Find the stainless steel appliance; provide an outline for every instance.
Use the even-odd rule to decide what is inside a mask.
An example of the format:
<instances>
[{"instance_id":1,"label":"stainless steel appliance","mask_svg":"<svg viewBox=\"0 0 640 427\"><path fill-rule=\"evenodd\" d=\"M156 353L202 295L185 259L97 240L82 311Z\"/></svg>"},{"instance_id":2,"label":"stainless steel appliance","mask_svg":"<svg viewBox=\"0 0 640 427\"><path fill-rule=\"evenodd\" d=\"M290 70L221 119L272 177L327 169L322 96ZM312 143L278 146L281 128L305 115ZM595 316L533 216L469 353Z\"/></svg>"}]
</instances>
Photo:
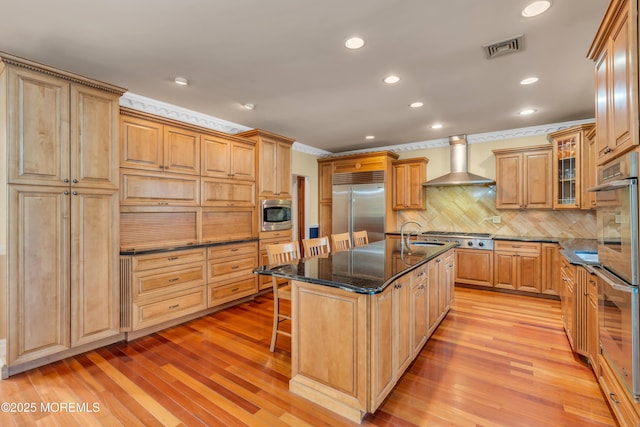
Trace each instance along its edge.
<instances>
[{"instance_id":1,"label":"stainless steel appliance","mask_svg":"<svg viewBox=\"0 0 640 427\"><path fill-rule=\"evenodd\" d=\"M598 278L599 306L599 323L600 341L602 353L632 396L640 399L640 313L638 305L638 263L638 153L629 153L598 168L598 186L588 190L596 193L596 202L598 257L602 268L594 269Z\"/></svg>"},{"instance_id":2,"label":"stainless steel appliance","mask_svg":"<svg viewBox=\"0 0 640 427\"><path fill-rule=\"evenodd\" d=\"M489 250L493 250L493 244L492 235L488 233L455 232L438 231L426 231L418 235L418 240L424 241L441 242L457 242L460 248L478 249Z\"/></svg>"},{"instance_id":3,"label":"stainless steel appliance","mask_svg":"<svg viewBox=\"0 0 640 427\"><path fill-rule=\"evenodd\" d=\"M384 240L385 207L384 171L374 171L372 172L343 173L333 174L332 215L332 233L339 233L366 230L370 242Z\"/></svg>"},{"instance_id":4,"label":"stainless steel appliance","mask_svg":"<svg viewBox=\"0 0 640 427\"><path fill-rule=\"evenodd\" d=\"M261 227L262 231L286 230L292 228L291 211L291 200L275 199L261 200Z\"/></svg>"}]
</instances>

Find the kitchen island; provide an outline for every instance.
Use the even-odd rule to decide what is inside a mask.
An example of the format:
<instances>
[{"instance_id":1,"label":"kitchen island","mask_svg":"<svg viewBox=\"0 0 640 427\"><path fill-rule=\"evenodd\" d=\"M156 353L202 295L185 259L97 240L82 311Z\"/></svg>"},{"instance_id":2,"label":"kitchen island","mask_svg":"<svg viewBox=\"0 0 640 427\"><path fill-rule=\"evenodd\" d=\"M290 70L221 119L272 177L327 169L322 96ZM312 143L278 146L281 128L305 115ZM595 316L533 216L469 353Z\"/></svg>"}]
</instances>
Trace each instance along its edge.
<instances>
[{"instance_id":1,"label":"kitchen island","mask_svg":"<svg viewBox=\"0 0 640 427\"><path fill-rule=\"evenodd\" d=\"M375 411L391 391L398 380L445 316L453 299L453 285L455 274L454 243L434 245L403 245L399 239L387 239L341 252L335 252L323 257L306 258L297 263L289 265L259 267L253 272L290 279L292 284L292 342L290 391L315 402L353 421L360 422L366 413Z\"/></svg>"}]
</instances>

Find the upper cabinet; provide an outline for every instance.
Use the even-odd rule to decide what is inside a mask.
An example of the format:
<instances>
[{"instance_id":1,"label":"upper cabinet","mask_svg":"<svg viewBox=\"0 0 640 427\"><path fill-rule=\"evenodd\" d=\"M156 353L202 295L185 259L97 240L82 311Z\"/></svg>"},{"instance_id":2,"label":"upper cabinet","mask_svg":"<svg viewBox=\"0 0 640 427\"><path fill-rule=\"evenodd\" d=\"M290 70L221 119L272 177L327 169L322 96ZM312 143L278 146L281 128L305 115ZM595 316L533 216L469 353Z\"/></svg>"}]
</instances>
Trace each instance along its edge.
<instances>
[{"instance_id":1,"label":"upper cabinet","mask_svg":"<svg viewBox=\"0 0 640 427\"><path fill-rule=\"evenodd\" d=\"M293 139L262 130L256 129L237 134L243 137L256 141L257 145L260 176L259 177L259 188L258 193L260 198L273 198L288 199L292 197L292 181L291 172L292 150Z\"/></svg>"},{"instance_id":2,"label":"upper cabinet","mask_svg":"<svg viewBox=\"0 0 640 427\"><path fill-rule=\"evenodd\" d=\"M618 156L638 144L638 88L637 75L638 69L637 56L637 1L621 0L612 0L608 8L588 54L589 58L595 61L596 118L598 155L597 162L600 165Z\"/></svg>"},{"instance_id":3,"label":"upper cabinet","mask_svg":"<svg viewBox=\"0 0 640 427\"><path fill-rule=\"evenodd\" d=\"M595 171L595 161L593 164L583 161L583 156L589 158L589 147L586 134L593 129L594 124L586 124L565 129L549 134L548 138L553 148L553 175L554 179L553 190L553 209L591 209L588 193L585 191L593 184L588 180L593 179ZM583 195L586 199L583 202Z\"/></svg>"},{"instance_id":4,"label":"upper cabinet","mask_svg":"<svg viewBox=\"0 0 640 427\"><path fill-rule=\"evenodd\" d=\"M200 175L200 136L197 132L160 123L156 121L125 115L121 115L121 133L120 166L128 168L194 175Z\"/></svg>"},{"instance_id":5,"label":"upper cabinet","mask_svg":"<svg viewBox=\"0 0 640 427\"><path fill-rule=\"evenodd\" d=\"M496 160L496 209L551 209L553 205L552 196L552 147L547 145L513 149L493 150Z\"/></svg>"},{"instance_id":6,"label":"upper cabinet","mask_svg":"<svg viewBox=\"0 0 640 427\"><path fill-rule=\"evenodd\" d=\"M255 181L255 142L231 137L225 137L210 135L201 135L202 157L202 176L239 180Z\"/></svg>"},{"instance_id":7,"label":"upper cabinet","mask_svg":"<svg viewBox=\"0 0 640 427\"><path fill-rule=\"evenodd\" d=\"M428 160L425 158L416 158L412 159L397 160L392 163L392 178L393 182L392 207L395 210L425 209L425 191L422 185L426 180L426 168Z\"/></svg>"}]
</instances>

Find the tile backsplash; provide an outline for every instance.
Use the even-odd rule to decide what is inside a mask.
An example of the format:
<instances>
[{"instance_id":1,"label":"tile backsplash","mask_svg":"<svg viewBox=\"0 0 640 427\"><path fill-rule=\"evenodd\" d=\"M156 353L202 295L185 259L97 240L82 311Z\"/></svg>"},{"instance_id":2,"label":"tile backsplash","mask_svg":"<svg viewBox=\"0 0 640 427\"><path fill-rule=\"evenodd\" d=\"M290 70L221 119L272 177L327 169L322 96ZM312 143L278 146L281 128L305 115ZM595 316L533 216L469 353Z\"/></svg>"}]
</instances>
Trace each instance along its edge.
<instances>
[{"instance_id":1,"label":"tile backsplash","mask_svg":"<svg viewBox=\"0 0 640 427\"><path fill-rule=\"evenodd\" d=\"M575 210L497 210L495 206L496 186L448 186L444 187L426 187L426 211L397 211L396 216L398 230L404 221L413 220L420 222L423 230L474 232L484 232L499 235L514 236L576 238L596 238L596 218L595 211ZM493 223L494 217L500 217L500 223Z\"/></svg>"}]
</instances>

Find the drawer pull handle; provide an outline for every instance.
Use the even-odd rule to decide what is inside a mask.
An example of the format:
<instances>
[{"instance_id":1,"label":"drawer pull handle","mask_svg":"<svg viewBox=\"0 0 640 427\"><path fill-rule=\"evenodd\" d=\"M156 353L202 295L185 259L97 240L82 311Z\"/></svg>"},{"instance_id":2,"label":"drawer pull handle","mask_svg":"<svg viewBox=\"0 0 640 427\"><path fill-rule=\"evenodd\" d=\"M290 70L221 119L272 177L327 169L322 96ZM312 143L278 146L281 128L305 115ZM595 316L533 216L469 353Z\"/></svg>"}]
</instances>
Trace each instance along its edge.
<instances>
[{"instance_id":1,"label":"drawer pull handle","mask_svg":"<svg viewBox=\"0 0 640 427\"><path fill-rule=\"evenodd\" d=\"M232 266L231 269L234 270L238 269L240 267L236 265L237 266Z\"/></svg>"},{"instance_id":2,"label":"drawer pull handle","mask_svg":"<svg viewBox=\"0 0 640 427\"><path fill-rule=\"evenodd\" d=\"M176 305L172 305L167 308L169 309L174 309L179 307L179 304L174 304Z\"/></svg>"},{"instance_id":3,"label":"drawer pull handle","mask_svg":"<svg viewBox=\"0 0 640 427\"><path fill-rule=\"evenodd\" d=\"M241 288L237 287L235 288L234 289L233 287L232 292L236 292Z\"/></svg>"},{"instance_id":4,"label":"drawer pull handle","mask_svg":"<svg viewBox=\"0 0 640 427\"><path fill-rule=\"evenodd\" d=\"M168 282L173 283L171 282L175 282L181 279L178 276L177 278L173 278L168 280Z\"/></svg>"},{"instance_id":5,"label":"drawer pull handle","mask_svg":"<svg viewBox=\"0 0 640 427\"><path fill-rule=\"evenodd\" d=\"M610 392L609 395L611 399L615 404L619 404L620 402L617 398L616 394L612 392Z\"/></svg>"},{"instance_id":6,"label":"drawer pull handle","mask_svg":"<svg viewBox=\"0 0 640 427\"><path fill-rule=\"evenodd\" d=\"M235 248L231 249L231 252L235 252L239 250L239 248Z\"/></svg>"},{"instance_id":7,"label":"drawer pull handle","mask_svg":"<svg viewBox=\"0 0 640 427\"><path fill-rule=\"evenodd\" d=\"M171 261L178 259L178 257L176 256L172 257L170 257L166 260Z\"/></svg>"}]
</instances>

